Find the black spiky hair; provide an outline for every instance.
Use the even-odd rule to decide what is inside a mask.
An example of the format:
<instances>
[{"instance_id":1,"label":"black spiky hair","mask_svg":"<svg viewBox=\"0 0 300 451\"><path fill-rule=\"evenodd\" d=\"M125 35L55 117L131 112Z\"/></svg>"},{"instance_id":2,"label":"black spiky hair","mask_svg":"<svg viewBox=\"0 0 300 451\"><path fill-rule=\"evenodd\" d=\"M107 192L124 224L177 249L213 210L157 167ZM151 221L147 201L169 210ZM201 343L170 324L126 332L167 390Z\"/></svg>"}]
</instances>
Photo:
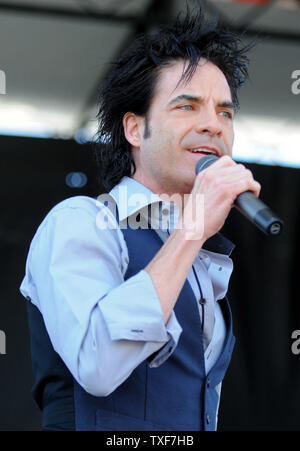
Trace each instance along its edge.
<instances>
[{"instance_id":1,"label":"black spiky hair","mask_svg":"<svg viewBox=\"0 0 300 451\"><path fill-rule=\"evenodd\" d=\"M216 22L208 22L204 16L202 8L191 11L188 7L185 14L180 13L173 23L158 27L154 32L138 36L132 44L113 65L113 69L100 88L99 95L99 109L98 114L99 126L95 148L96 159L99 167L99 178L102 186L108 191L120 181L123 176L132 176L135 171L135 166L131 151L131 146L125 138L123 127L123 117L128 111L146 117L160 72L164 67L177 60L184 60L184 70L181 80L189 80L193 75L202 57L219 67L225 75L230 88L235 109L239 107L237 91L244 83L248 75L248 59L247 54L253 44L242 45L242 37L227 30L218 28Z\"/></svg>"}]
</instances>

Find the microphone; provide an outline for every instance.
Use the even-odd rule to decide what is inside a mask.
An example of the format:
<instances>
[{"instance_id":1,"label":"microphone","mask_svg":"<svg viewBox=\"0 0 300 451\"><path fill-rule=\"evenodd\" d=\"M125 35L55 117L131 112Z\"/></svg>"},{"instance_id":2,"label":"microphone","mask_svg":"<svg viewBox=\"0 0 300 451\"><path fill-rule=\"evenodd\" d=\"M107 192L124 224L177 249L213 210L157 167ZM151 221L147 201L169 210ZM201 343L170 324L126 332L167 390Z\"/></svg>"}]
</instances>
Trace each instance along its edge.
<instances>
[{"instance_id":1,"label":"microphone","mask_svg":"<svg viewBox=\"0 0 300 451\"><path fill-rule=\"evenodd\" d=\"M243 192L236 199L234 203L235 208L254 224L259 229L267 235L275 236L281 234L283 227L283 221L271 211L271 209L267 206L250 191ZM214 155L208 155L201 158L198 162L195 169L196 174L205 169L218 160L218 157Z\"/></svg>"}]
</instances>

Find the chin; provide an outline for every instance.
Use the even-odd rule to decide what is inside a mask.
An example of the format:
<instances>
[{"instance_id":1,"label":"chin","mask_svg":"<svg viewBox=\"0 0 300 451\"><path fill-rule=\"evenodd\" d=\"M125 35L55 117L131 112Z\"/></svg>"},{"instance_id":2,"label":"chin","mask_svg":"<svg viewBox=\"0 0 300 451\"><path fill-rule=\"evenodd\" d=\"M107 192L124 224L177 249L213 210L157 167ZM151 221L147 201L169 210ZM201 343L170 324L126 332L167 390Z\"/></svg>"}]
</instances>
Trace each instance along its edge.
<instances>
[{"instance_id":1,"label":"chin","mask_svg":"<svg viewBox=\"0 0 300 451\"><path fill-rule=\"evenodd\" d=\"M190 194L191 190L192 191L194 183L194 179L187 179L183 181L179 184L178 182L177 186L177 190L178 190L180 194Z\"/></svg>"},{"instance_id":2,"label":"chin","mask_svg":"<svg viewBox=\"0 0 300 451\"><path fill-rule=\"evenodd\" d=\"M183 185L184 193L190 193L193 188L195 181L196 175L194 171L194 169L192 173L187 175L183 181L184 182Z\"/></svg>"}]
</instances>

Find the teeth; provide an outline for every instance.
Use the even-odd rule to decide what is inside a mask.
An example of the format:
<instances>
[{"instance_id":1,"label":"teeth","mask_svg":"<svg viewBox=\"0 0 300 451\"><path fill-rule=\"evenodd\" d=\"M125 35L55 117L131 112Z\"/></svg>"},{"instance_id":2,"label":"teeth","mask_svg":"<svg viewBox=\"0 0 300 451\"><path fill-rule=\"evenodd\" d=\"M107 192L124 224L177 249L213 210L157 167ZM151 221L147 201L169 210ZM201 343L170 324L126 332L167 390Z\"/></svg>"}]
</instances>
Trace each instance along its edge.
<instances>
[{"instance_id":1,"label":"teeth","mask_svg":"<svg viewBox=\"0 0 300 451\"><path fill-rule=\"evenodd\" d=\"M200 148L196 149L191 149L190 151L194 153L200 152L205 153L216 154L216 152L210 149L204 148Z\"/></svg>"}]
</instances>

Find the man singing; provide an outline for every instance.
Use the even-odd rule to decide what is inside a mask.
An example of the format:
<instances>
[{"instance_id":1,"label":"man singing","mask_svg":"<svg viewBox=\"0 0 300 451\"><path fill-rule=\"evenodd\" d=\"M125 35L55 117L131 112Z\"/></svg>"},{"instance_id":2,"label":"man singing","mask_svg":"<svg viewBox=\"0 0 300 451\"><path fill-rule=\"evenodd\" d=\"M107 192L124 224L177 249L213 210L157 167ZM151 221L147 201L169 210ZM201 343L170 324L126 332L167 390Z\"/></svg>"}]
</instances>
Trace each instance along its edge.
<instances>
[{"instance_id":1,"label":"man singing","mask_svg":"<svg viewBox=\"0 0 300 451\"><path fill-rule=\"evenodd\" d=\"M84 196L76 196L62 201L50 211L38 229L32 241L26 264L26 274L20 289L27 299L35 380L33 394L43 413L43 430L215 430L222 382L231 357L234 341L230 309L226 295L233 264L230 255L234 245L219 233L238 195L248 189L258 196L261 189L249 170L231 159L234 135L233 118L238 106L237 91L247 77L247 50L236 36L206 23L200 9L149 34L138 37L119 59L102 87L99 102L99 125L98 144L99 174L111 202ZM195 176L196 163L207 154L215 154L219 160ZM111 226L112 208L116 214L116 227Z\"/></svg>"}]
</instances>

